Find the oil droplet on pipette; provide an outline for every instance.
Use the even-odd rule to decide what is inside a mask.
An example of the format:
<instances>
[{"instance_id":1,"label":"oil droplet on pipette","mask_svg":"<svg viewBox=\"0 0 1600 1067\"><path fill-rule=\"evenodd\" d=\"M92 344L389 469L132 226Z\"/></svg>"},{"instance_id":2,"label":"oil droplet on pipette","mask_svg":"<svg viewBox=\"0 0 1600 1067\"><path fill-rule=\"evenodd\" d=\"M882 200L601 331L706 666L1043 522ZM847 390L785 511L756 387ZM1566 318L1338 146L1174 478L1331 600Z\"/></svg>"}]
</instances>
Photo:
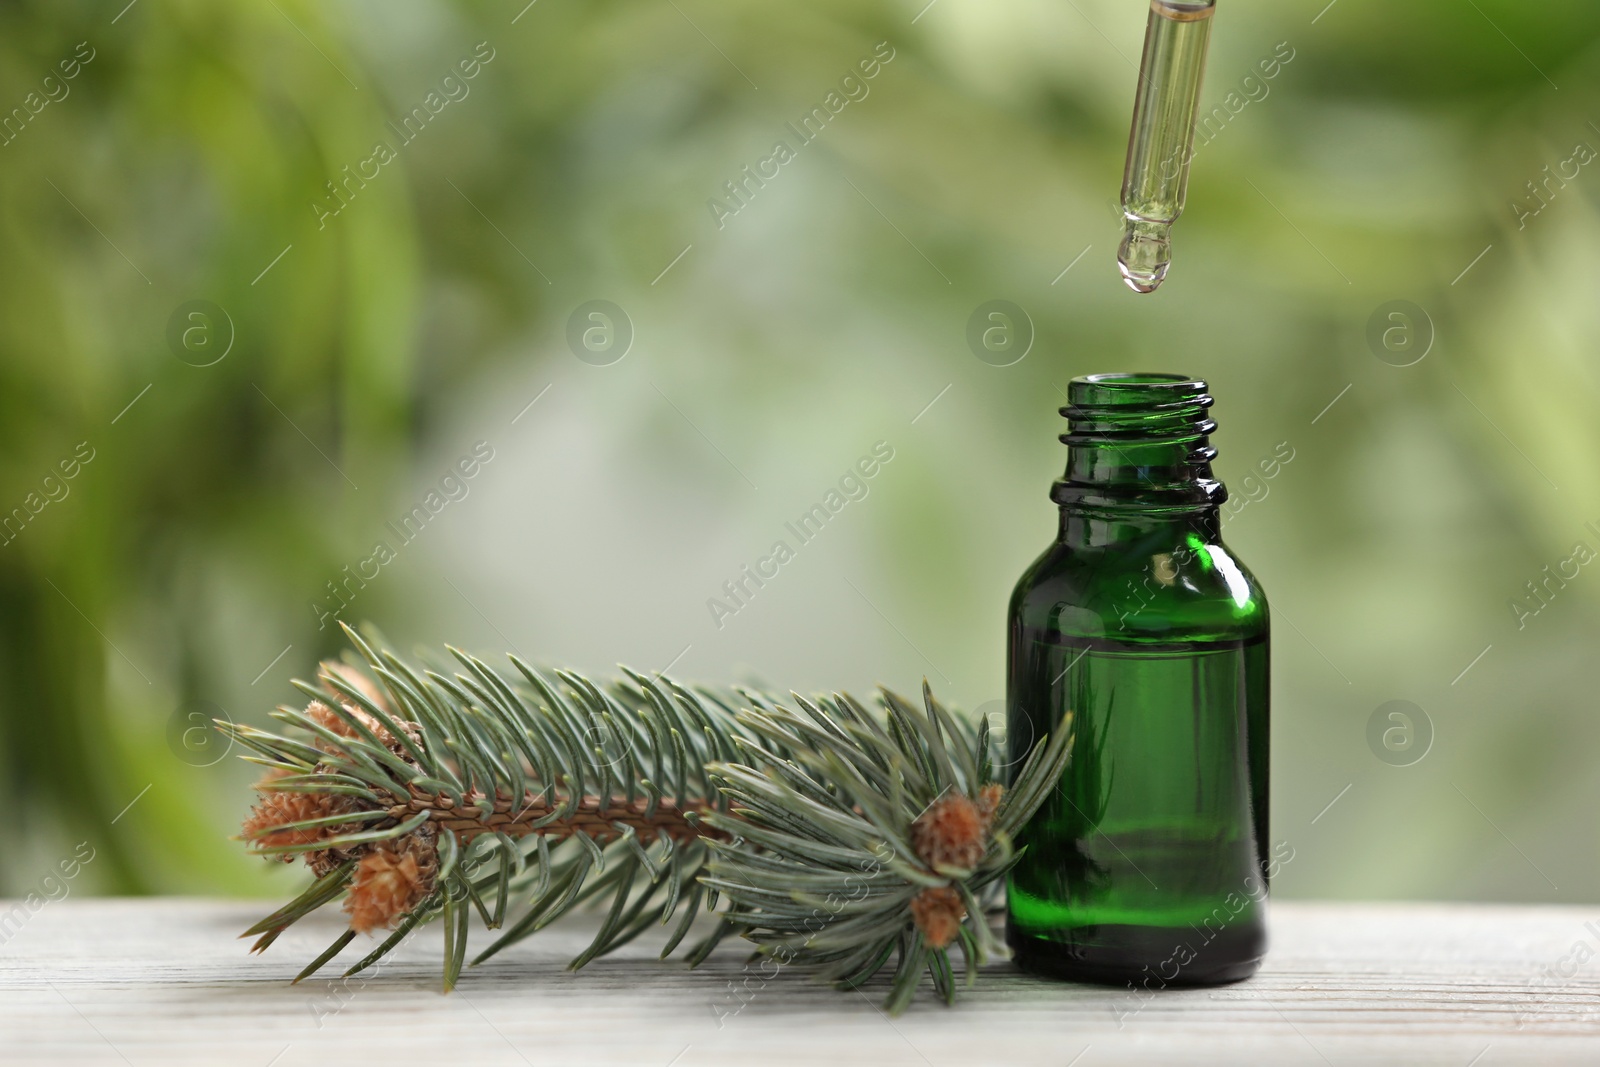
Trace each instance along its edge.
<instances>
[{"instance_id":1,"label":"oil droplet on pipette","mask_svg":"<svg viewBox=\"0 0 1600 1067\"><path fill-rule=\"evenodd\" d=\"M1119 269L1125 282L1137 293L1146 294L1153 292L1165 278L1171 262L1171 224L1164 222L1130 217L1126 219L1124 236L1118 250Z\"/></svg>"}]
</instances>

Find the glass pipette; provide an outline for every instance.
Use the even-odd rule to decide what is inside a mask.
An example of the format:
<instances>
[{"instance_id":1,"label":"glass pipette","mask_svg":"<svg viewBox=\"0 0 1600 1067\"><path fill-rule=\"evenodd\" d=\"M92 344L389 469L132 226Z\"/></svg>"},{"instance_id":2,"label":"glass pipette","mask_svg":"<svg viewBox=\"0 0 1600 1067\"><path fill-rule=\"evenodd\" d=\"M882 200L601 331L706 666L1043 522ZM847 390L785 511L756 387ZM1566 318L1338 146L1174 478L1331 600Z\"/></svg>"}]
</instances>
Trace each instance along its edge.
<instances>
[{"instance_id":1,"label":"glass pipette","mask_svg":"<svg viewBox=\"0 0 1600 1067\"><path fill-rule=\"evenodd\" d=\"M1122 202L1125 230L1117 258L1125 282L1138 293L1152 293L1164 280L1170 265L1170 230L1184 206L1196 114L1215 0L1151 0L1122 190Z\"/></svg>"}]
</instances>

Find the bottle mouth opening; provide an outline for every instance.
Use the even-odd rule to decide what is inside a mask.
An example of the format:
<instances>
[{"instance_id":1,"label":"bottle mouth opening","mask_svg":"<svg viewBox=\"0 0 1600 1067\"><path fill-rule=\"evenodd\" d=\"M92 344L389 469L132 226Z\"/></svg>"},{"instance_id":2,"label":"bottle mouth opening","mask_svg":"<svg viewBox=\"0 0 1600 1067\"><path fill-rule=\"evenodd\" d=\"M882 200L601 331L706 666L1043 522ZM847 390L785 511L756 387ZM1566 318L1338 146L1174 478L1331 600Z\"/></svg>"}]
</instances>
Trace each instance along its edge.
<instances>
[{"instance_id":1,"label":"bottle mouth opening","mask_svg":"<svg viewBox=\"0 0 1600 1067\"><path fill-rule=\"evenodd\" d=\"M1190 401L1205 395L1208 387L1205 381L1185 375L1162 372L1115 372L1080 376L1072 379L1068 388L1069 406L1143 405Z\"/></svg>"},{"instance_id":2,"label":"bottle mouth opening","mask_svg":"<svg viewBox=\"0 0 1600 1067\"><path fill-rule=\"evenodd\" d=\"M1206 382L1186 375L1161 372L1117 372L1080 376L1071 380L1068 389L1068 403L1059 412L1074 423L1093 423L1131 419L1174 417L1202 418L1212 403Z\"/></svg>"},{"instance_id":3,"label":"bottle mouth opening","mask_svg":"<svg viewBox=\"0 0 1600 1067\"><path fill-rule=\"evenodd\" d=\"M1211 477L1210 462L1216 453L1207 440L1217 425L1206 415L1213 402L1206 381L1186 375L1162 372L1116 372L1079 376L1069 382L1068 404L1059 410L1068 420L1068 432L1058 438L1072 450L1066 476L1056 484L1052 496L1059 504L1108 509L1159 507L1168 510L1186 511L1218 506L1226 497L1221 485Z\"/></svg>"},{"instance_id":4,"label":"bottle mouth opening","mask_svg":"<svg viewBox=\"0 0 1600 1067\"><path fill-rule=\"evenodd\" d=\"M1068 419L1068 433L1060 437L1069 446L1113 443L1165 444L1196 440L1210 434L1216 427L1206 414L1213 401L1206 382L1191 376L1162 372L1118 372L1087 375L1071 379L1068 390L1068 404L1060 409L1060 414Z\"/></svg>"},{"instance_id":5,"label":"bottle mouth opening","mask_svg":"<svg viewBox=\"0 0 1600 1067\"><path fill-rule=\"evenodd\" d=\"M1187 376L1166 372L1112 372L1078 376L1073 382L1082 382L1097 385L1159 385L1182 384L1204 384Z\"/></svg>"}]
</instances>

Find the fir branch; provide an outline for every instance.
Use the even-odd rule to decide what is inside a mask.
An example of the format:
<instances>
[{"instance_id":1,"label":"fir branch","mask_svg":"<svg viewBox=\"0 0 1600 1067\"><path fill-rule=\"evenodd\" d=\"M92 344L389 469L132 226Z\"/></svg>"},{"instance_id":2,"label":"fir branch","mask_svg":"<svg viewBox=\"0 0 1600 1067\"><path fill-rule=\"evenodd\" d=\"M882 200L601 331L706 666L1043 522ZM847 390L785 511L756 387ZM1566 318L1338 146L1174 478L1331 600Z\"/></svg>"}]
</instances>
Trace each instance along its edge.
<instances>
[{"instance_id":1,"label":"fir branch","mask_svg":"<svg viewBox=\"0 0 1600 1067\"><path fill-rule=\"evenodd\" d=\"M337 956L355 933L394 931L346 974L375 964L420 923L441 917L446 925L444 983L450 989L466 964L471 911L500 935L469 963L475 966L586 903L605 909L596 937L570 965L576 969L656 926L676 922L662 956L672 953L706 912L715 924L687 956L696 965L728 934L738 933L776 961L852 989L892 966L888 1010L904 1010L926 973L941 999L955 997L955 948L969 984L979 964L1005 955L984 914L997 903L1016 831L1060 780L1071 750L1068 724L1035 750L1008 786L997 780L1002 757L983 724L975 726L938 704L925 682L920 705L884 689L873 712L843 694L818 699L696 687L631 671L603 686L571 671L543 672L512 656L506 673L452 647L456 671L417 669L345 628L363 664L324 663L316 684L296 682L311 704L274 711L290 735L218 721L268 771L240 837L255 854L287 862L300 857L317 878L304 893L248 931L260 951L293 922L343 896L351 927L300 974L303 979Z\"/></svg>"}]
</instances>

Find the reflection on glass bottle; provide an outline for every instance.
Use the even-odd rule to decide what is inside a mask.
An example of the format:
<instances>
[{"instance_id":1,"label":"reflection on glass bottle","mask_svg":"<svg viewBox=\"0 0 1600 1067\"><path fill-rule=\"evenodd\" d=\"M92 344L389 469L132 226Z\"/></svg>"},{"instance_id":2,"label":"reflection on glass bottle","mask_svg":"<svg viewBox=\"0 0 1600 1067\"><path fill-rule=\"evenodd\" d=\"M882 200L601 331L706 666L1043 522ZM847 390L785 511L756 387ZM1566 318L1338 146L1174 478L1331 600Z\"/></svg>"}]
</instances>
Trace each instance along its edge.
<instances>
[{"instance_id":1,"label":"reflection on glass bottle","mask_svg":"<svg viewBox=\"0 0 1600 1067\"><path fill-rule=\"evenodd\" d=\"M1219 512L1227 492L1211 474L1210 400L1203 382L1172 375L1095 375L1073 381L1069 394L1068 466L1052 494L1062 513L1058 539L1023 576L1013 595L1009 629L1008 734L1020 748L1055 729L1069 710L1073 715L1073 757L1059 787L1019 836L1026 850L1009 880L1008 938L1022 967L1087 980L1191 985L1234 980L1253 974L1265 949L1268 746L1268 621L1266 600L1253 577L1220 541Z\"/></svg>"}]
</instances>

